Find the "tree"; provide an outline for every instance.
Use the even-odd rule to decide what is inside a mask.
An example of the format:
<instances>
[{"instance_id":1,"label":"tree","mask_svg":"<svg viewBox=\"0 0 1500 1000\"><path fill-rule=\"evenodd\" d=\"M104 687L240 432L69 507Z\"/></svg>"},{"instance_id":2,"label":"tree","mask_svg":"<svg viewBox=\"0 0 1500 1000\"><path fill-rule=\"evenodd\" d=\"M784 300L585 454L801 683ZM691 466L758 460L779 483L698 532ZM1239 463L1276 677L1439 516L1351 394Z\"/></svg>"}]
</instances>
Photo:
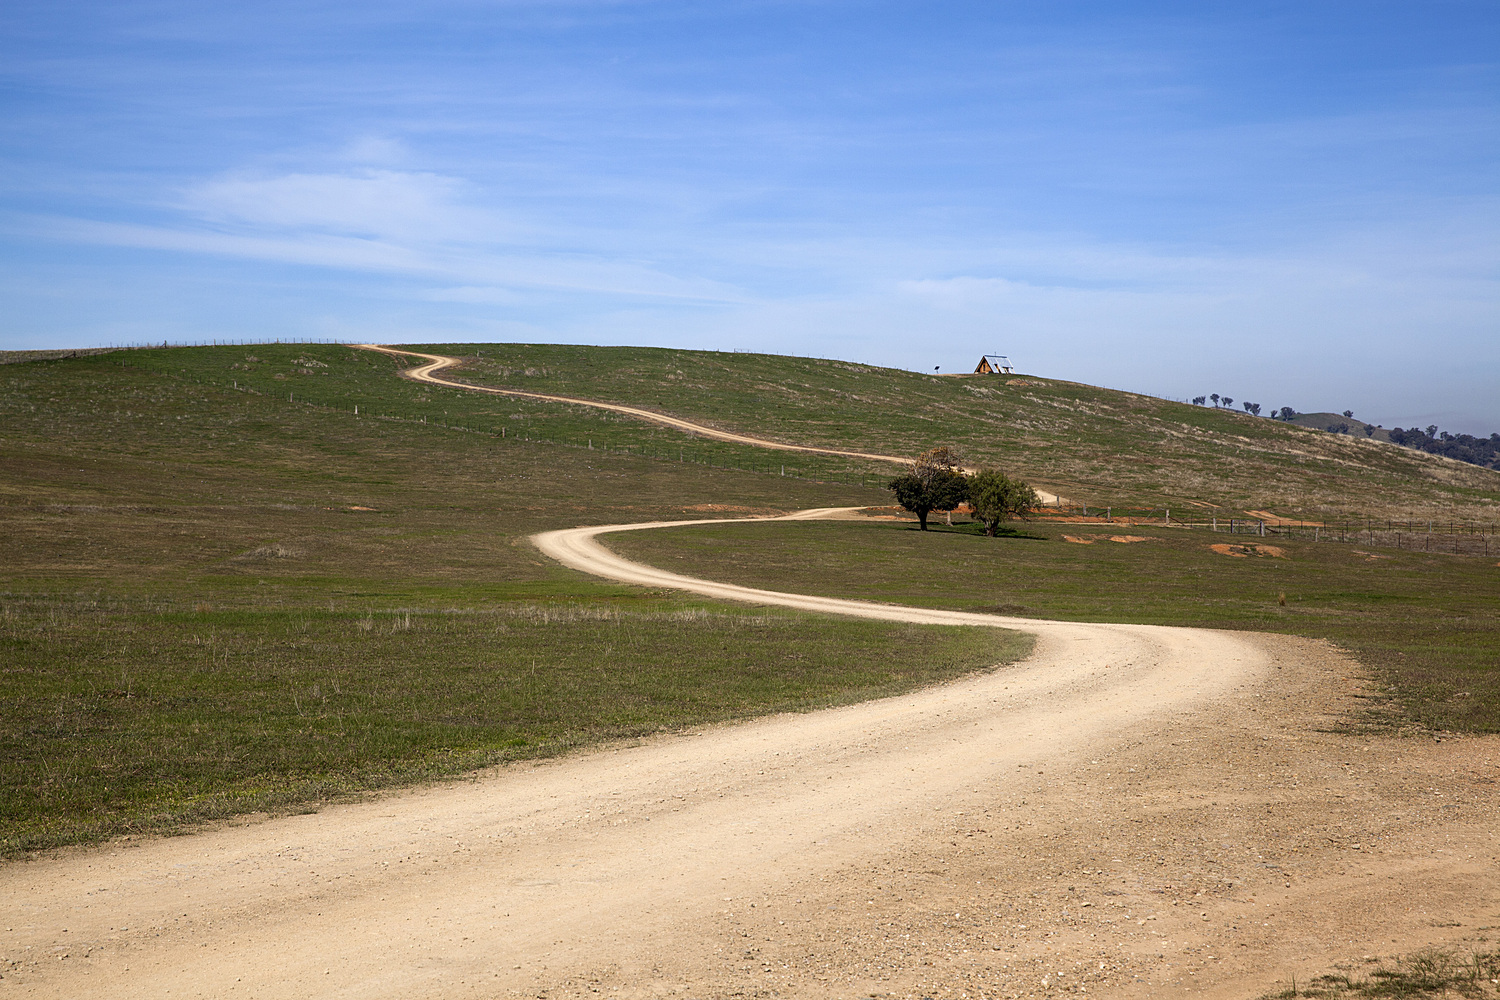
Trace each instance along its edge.
<instances>
[{"instance_id":1,"label":"tree","mask_svg":"<svg viewBox=\"0 0 1500 1000\"><path fill-rule=\"evenodd\" d=\"M1288 406L1284 406L1279 410L1280 419L1284 421L1289 421L1298 415L1294 409Z\"/></svg>"},{"instance_id":2,"label":"tree","mask_svg":"<svg viewBox=\"0 0 1500 1000\"><path fill-rule=\"evenodd\" d=\"M976 518L984 524L987 536L994 536L1001 521L1024 516L1040 505L1040 499L1032 487L1021 481L1013 480L995 469L981 469L968 481L968 501Z\"/></svg>"},{"instance_id":3,"label":"tree","mask_svg":"<svg viewBox=\"0 0 1500 1000\"><path fill-rule=\"evenodd\" d=\"M1213 402L1216 407L1219 405L1220 397L1218 393L1212 393L1209 397Z\"/></svg>"},{"instance_id":4,"label":"tree","mask_svg":"<svg viewBox=\"0 0 1500 1000\"><path fill-rule=\"evenodd\" d=\"M932 511L952 511L967 499L968 479L960 471L961 457L950 448L944 446L930 450L918 457L909 471L891 481L886 487L894 492L898 505L918 515L920 530L927 531L927 516Z\"/></svg>"},{"instance_id":5,"label":"tree","mask_svg":"<svg viewBox=\"0 0 1500 1000\"><path fill-rule=\"evenodd\" d=\"M1234 402L1233 398L1226 396L1222 396L1221 401L1222 405L1226 407L1232 407Z\"/></svg>"},{"instance_id":6,"label":"tree","mask_svg":"<svg viewBox=\"0 0 1500 1000\"><path fill-rule=\"evenodd\" d=\"M1207 397L1201 395L1193 398L1192 403L1195 405L1201 406L1205 404Z\"/></svg>"},{"instance_id":7,"label":"tree","mask_svg":"<svg viewBox=\"0 0 1500 1000\"><path fill-rule=\"evenodd\" d=\"M1259 416L1262 408L1261 404L1246 401L1242 403L1243 408L1249 413L1255 416Z\"/></svg>"},{"instance_id":8,"label":"tree","mask_svg":"<svg viewBox=\"0 0 1500 1000\"><path fill-rule=\"evenodd\" d=\"M1342 414L1344 417L1352 419L1354 415L1352 410L1346 410Z\"/></svg>"}]
</instances>

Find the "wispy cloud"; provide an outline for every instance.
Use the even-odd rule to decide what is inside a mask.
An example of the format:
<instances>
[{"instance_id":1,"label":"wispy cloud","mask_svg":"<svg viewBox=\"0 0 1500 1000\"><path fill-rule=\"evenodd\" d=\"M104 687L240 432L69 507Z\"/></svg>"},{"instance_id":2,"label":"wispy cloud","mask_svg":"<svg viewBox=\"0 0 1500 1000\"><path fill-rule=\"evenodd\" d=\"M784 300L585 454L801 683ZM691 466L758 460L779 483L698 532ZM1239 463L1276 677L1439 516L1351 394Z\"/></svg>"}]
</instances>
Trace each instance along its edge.
<instances>
[{"instance_id":1,"label":"wispy cloud","mask_svg":"<svg viewBox=\"0 0 1500 1000\"><path fill-rule=\"evenodd\" d=\"M709 302L744 301L745 293L731 285L691 273L677 274L629 257L527 242L541 236L535 227L523 227L494 209L475 204L473 184L440 174L364 169L346 173L294 173L271 176L227 176L192 185L179 196L174 221L126 223L42 216L14 220L10 228L59 241L240 258L345 270L400 274L429 283L434 300L481 302L515 301L515 289L529 289ZM550 243L565 242L554 229Z\"/></svg>"},{"instance_id":2,"label":"wispy cloud","mask_svg":"<svg viewBox=\"0 0 1500 1000\"><path fill-rule=\"evenodd\" d=\"M192 187L182 195L181 209L208 222L294 232L316 231L365 238L423 242L504 240L513 228L492 211L465 202L471 186L459 179L436 174L367 169L352 173L336 174L295 173L264 177L240 176L217 178Z\"/></svg>"}]
</instances>

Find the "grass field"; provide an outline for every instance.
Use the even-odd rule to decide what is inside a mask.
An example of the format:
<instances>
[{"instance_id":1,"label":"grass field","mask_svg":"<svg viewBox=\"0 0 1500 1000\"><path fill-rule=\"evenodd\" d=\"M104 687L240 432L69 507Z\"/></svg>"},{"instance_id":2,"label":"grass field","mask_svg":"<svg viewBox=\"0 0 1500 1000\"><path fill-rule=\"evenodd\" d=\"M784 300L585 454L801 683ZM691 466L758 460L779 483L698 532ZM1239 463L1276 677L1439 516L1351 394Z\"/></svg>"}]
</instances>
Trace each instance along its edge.
<instances>
[{"instance_id":1,"label":"grass field","mask_svg":"<svg viewBox=\"0 0 1500 1000\"><path fill-rule=\"evenodd\" d=\"M399 360L341 346L268 345L128 351L0 365L0 745L5 755L0 847L8 852L300 803L673 726L872 697L1020 656L1025 640L733 609L589 581L540 559L525 536L560 526L885 503L889 466L712 443L584 407L514 401L402 381ZM435 349L473 356L467 379L653 406L735 429L832 446L912 453L944 441L1096 505L1211 503L1223 514L1258 508L1324 515L1347 509L1477 520L1493 518L1500 476L1422 455L1262 420L1054 381L1013 387L1000 380L946 379L818 360L639 349L486 345ZM1285 559L1232 559L1209 552L1203 534L1130 527L1151 542L1075 545L1059 537L1096 528L1039 523L1026 538L981 539L960 531L920 534L879 522L684 529L616 540L649 560L714 577L850 596L1045 616L1273 629L1335 639L1381 671L1410 719L1439 728L1496 728L1495 569L1476 560L1288 541ZM921 668L872 670L877 647Z\"/></svg>"},{"instance_id":2,"label":"grass field","mask_svg":"<svg viewBox=\"0 0 1500 1000\"><path fill-rule=\"evenodd\" d=\"M791 442L913 455L936 444L956 444L973 462L989 462L1092 507L1194 508L1226 517L1261 508L1286 516L1336 519L1345 516L1480 522L1500 527L1500 473L1390 445L1220 410L1046 378L1012 386L1000 377L942 377L820 359L646 348L471 344L420 346L414 349L465 357L468 364L451 376L481 384L651 407L720 427ZM331 408L467 427L579 448L629 453L878 487L892 472L888 464L796 454L711 442L583 407L513 400L371 376L407 368L405 360L333 346L264 345L252 348L198 348L121 352L106 359L206 386L240 386L266 396L293 397Z\"/></svg>"},{"instance_id":3,"label":"grass field","mask_svg":"<svg viewBox=\"0 0 1500 1000\"><path fill-rule=\"evenodd\" d=\"M732 609L585 580L542 559L524 539L537 530L578 524L695 516L727 506L746 512L874 501L879 491L540 442L443 425L441 411L377 357L340 349L319 369L301 348L136 351L0 366L0 849L7 853L297 804L660 729L878 696L1008 661L1028 648L1025 638ZM291 400L269 372L264 393L213 377L251 354L281 358L287 370L338 373L289 377ZM567 426L606 437L611 426L582 411Z\"/></svg>"},{"instance_id":4,"label":"grass field","mask_svg":"<svg viewBox=\"0 0 1500 1000\"><path fill-rule=\"evenodd\" d=\"M472 359L459 377L492 385L651 406L720 426L794 442L913 455L936 444L956 445L972 461L993 463L1060 494L1097 507L1215 505L1226 515L1260 507L1284 515L1333 517L1343 514L1399 519L1434 518L1500 523L1500 474L1394 446L1236 413L1047 378L966 377L942 377L829 360L655 349L520 345L452 345L427 349Z\"/></svg>"},{"instance_id":5,"label":"grass field","mask_svg":"<svg viewBox=\"0 0 1500 1000\"><path fill-rule=\"evenodd\" d=\"M351 612L309 607L192 611L147 602L4 600L0 632L6 670L0 723L0 847L9 853L125 832L176 830L183 823L260 810L282 810L304 803L671 728L878 697L1023 656L1030 643L1016 633L892 626L774 612L710 609L663 598L572 599L533 603L487 601L477 595L452 595L465 605L451 610Z\"/></svg>"},{"instance_id":6,"label":"grass field","mask_svg":"<svg viewBox=\"0 0 1500 1000\"><path fill-rule=\"evenodd\" d=\"M1276 538L1270 555L1255 551L1262 539L1180 528L1044 522L1013 524L1013 537L986 538L971 524L920 532L906 522L848 521L713 525L608 536L607 544L625 555L678 572L804 593L1046 618L1250 629L1328 639L1352 651L1375 672L1389 701L1373 700L1371 722L1473 732L1500 732L1500 566L1495 559L1372 548L1357 544ZM1242 557L1213 550L1214 544L1249 553Z\"/></svg>"}]
</instances>

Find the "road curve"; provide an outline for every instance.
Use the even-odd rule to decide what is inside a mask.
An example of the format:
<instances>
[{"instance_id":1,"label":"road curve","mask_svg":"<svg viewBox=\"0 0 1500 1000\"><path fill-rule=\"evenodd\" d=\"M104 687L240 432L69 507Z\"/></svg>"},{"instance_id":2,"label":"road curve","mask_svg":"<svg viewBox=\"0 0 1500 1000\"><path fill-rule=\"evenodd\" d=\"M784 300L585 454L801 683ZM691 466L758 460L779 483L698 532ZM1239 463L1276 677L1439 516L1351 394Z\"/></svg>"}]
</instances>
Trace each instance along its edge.
<instances>
[{"instance_id":1,"label":"road curve","mask_svg":"<svg viewBox=\"0 0 1500 1000\"><path fill-rule=\"evenodd\" d=\"M820 519L850 514L862 508L813 508L773 518L726 518L649 522L561 529L534 535L531 540L543 554L573 569L627 584L683 590L718 599L786 607L806 611L882 620L922 624L1017 628L1033 632L1051 630L1058 622L904 606L770 591L685 576L626 559L605 548L597 539L602 535L620 532L710 524ZM1109 625L1087 625L1081 627L1105 630L1137 630L1151 626Z\"/></svg>"},{"instance_id":2,"label":"road curve","mask_svg":"<svg viewBox=\"0 0 1500 1000\"><path fill-rule=\"evenodd\" d=\"M932 817L987 808L1034 767L1066 768L1130 734L1209 713L1268 674L1271 658L1254 635L1151 626L1037 621L771 592L694 579L625 560L598 544L602 533L707 522L573 528L536 536L538 549L574 568L613 579L728 599L902 622L1022 628L1040 637L1034 654L1022 664L903 696L812 713L786 715L501 770L487 777L193 836L124 844L0 870L0 907L10 923L6 946L33 959L5 974L18 996L144 998L170 995L401 998L515 995L594 995L601 980L620 984L616 997L656 997L664 980L711 993L730 976L721 963L728 900L794 901L930 838ZM834 904L862 906L873 890L857 879ZM824 995L811 978L800 992Z\"/></svg>"},{"instance_id":3,"label":"road curve","mask_svg":"<svg viewBox=\"0 0 1500 1000\"><path fill-rule=\"evenodd\" d=\"M495 395L586 406L629 415L648 422L716 440L774 450L857 458L903 465L910 465L912 458L872 453L791 444L726 431L647 409L586 399L475 385L441 377L437 373L463 363L461 358L405 350L374 344L351 344L353 348L378 352L393 356L424 359L425 363L401 372L402 376L418 382ZM1043 504L1057 503L1057 496L1042 490L1036 490Z\"/></svg>"}]
</instances>

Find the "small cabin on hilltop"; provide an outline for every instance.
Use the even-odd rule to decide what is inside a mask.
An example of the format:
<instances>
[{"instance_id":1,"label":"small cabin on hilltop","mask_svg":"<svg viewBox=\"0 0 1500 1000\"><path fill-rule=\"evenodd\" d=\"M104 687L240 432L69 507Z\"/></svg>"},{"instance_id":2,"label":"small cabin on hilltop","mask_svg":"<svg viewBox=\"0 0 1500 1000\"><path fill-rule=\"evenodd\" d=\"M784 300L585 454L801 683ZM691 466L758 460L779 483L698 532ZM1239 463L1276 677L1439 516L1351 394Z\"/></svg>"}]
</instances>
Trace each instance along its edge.
<instances>
[{"instance_id":1,"label":"small cabin on hilltop","mask_svg":"<svg viewBox=\"0 0 1500 1000\"><path fill-rule=\"evenodd\" d=\"M1008 357L995 355L986 355L981 357L980 361L974 370L974 374L1013 374L1014 368Z\"/></svg>"}]
</instances>

